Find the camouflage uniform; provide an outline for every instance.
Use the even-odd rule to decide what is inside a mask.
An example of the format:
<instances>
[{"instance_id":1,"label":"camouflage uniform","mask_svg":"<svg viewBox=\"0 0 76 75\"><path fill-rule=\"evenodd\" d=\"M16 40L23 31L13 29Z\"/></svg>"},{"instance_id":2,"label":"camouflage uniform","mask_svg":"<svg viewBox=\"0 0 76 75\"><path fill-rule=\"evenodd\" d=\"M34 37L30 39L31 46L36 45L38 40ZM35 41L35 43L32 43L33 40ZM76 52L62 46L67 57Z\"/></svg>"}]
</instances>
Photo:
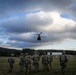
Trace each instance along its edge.
<instances>
[{"instance_id":1,"label":"camouflage uniform","mask_svg":"<svg viewBox=\"0 0 76 75\"><path fill-rule=\"evenodd\" d=\"M30 54L29 56L27 52L25 58L25 63L26 73L31 72L31 57Z\"/></svg>"},{"instance_id":2,"label":"camouflage uniform","mask_svg":"<svg viewBox=\"0 0 76 75\"><path fill-rule=\"evenodd\" d=\"M21 53L19 65L20 65L20 72L22 72L24 68L25 64L24 66L25 62L24 64L25 60L25 56L24 58L23 53Z\"/></svg>"},{"instance_id":3,"label":"camouflage uniform","mask_svg":"<svg viewBox=\"0 0 76 75\"><path fill-rule=\"evenodd\" d=\"M53 58L51 52L49 56L48 55L49 58L48 62L49 64L50 69L49 67L50 71L52 68L52 64Z\"/></svg>"},{"instance_id":4,"label":"camouflage uniform","mask_svg":"<svg viewBox=\"0 0 76 75\"><path fill-rule=\"evenodd\" d=\"M38 71L39 63L39 56L36 51L35 53L32 57L33 61L33 65L35 66L35 71Z\"/></svg>"},{"instance_id":5,"label":"camouflage uniform","mask_svg":"<svg viewBox=\"0 0 76 75\"><path fill-rule=\"evenodd\" d=\"M12 72L13 68L13 66L14 62L15 62L13 57L14 55L15 54L11 54L11 57L8 58L9 68L9 72Z\"/></svg>"},{"instance_id":6,"label":"camouflage uniform","mask_svg":"<svg viewBox=\"0 0 76 75\"><path fill-rule=\"evenodd\" d=\"M44 70L47 71L45 70L49 71L49 65L48 60L49 62L48 54L47 56L44 52L44 56L43 54L42 58L43 70Z\"/></svg>"},{"instance_id":7,"label":"camouflage uniform","mask_svg":"<svg viewBox=\"0 0 76 75\"><path fill-rule=\"evenodd\" d=\"M63 53L60 57L60 62L62 73L65 73L66 64L68 60L65 54L65 52L63 52Z\"/></svg>"}]
</instances>

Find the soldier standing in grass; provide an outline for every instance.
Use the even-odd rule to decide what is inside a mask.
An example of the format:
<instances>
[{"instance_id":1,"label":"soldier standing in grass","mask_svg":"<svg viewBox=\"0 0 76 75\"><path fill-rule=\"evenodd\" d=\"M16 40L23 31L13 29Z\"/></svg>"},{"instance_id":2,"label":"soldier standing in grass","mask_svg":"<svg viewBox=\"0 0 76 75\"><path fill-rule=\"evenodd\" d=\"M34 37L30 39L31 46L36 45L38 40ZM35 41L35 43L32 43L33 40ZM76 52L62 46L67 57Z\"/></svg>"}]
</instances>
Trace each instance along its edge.
<instances>
[{"instance_id":1,"label":"soldier standing in grass","mask_svg":"<svg viewBox=\"0 0 76 75\"><path fill-rule=\"evenodd\" d=\"M23 54L24 53L21 53L20 58L20 63L19 61L20 68L20 72L22 72L24 68L25 64L25 58Z\"/></svg>"},{"instance_id":2,"label":"soldier standing in grass","mask_svg":"<svg viewBox=\"0 0 76 75\"><path fill-rule=\"evenodd\" d=\"M48 62L50 66L50 71L52 68L52 63L53 59L52 54L51 52L49 56L49 61Z\"/></svg>"},{"instance_id":3,"label":"soldier standing in grass","mask_svg":"<svg viewBox=\"0 0 76 75\"><path fill-rule=\"evenodd\" d=\"M11 57L8 58L9 68L9 72L12 72L13 68L13 65L15 61L13 57L14 57L14 54L11 54Z\"/></svg>"},{"instance_id":4,"label":"soldier standing in grass","mask_svg":"<svg viewBox=\"0 0 76 75\"><path fill-rule=\"evenodd\" d=\"M45 71L49 71L49 62L48 64L49 58L48 56L45 51L43 57L42 55L42 59L43 69Z\"/></svg>"},{"instance_id":5,"label":"soldier standing in grass","mask_svg":"<svg viewBox=\"0 0 76 75\"><path fill-rule=\"evenodd\" d=\"M39 65L39 60L40 58L36 51L35 50L35 54L32 56L33 62L33 64L35 68L35 71L38 71Z\"/></svg>"},{"instance_id":6,"label":"soldier standing in grass","mask_svg":"<svg viewBox=\"0 0 76 75\"><path fill-rule=\"evenodd\" d=\"M32 56L28 55L28 53L26 53L25 60L25 65L26 73L31 72L31 57Z\"/></svg>"},{"instance_id":7,"label":"soldier standing in grass","mask_svg":"<svg viewBox=\"0 0 76 75\"><path fill-rule=\"evenodd\" d=\"M68 60L66 56L65 51L63 51L62 55L60 57L60 62L61 68L63 75L65 72L66 64Z\"/></svg>"}]
</instances>

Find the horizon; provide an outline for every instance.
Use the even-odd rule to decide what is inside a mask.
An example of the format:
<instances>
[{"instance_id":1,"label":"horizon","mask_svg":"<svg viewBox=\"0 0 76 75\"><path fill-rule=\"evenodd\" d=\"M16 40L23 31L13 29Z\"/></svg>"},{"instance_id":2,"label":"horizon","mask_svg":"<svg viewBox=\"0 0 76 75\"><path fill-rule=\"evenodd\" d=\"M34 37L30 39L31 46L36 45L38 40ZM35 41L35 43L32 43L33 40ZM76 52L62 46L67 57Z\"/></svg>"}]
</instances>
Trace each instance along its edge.
<instances>
[{"instance_id":1,"label":"horizon","mask_svg":"<svg viewBox=\"0 0 76 75\"><path fill-rule=\"evenodd\" d=\"M67 49L69 50L59 49L40 49L28 48L22 48L24 49L16 48L12 48L4 47L0 47L1 48L10 49L19 50L28 49L32 50L30 49L37 50L52 50L63 51L63 50L66 51L76 51L76 50L71 50Z\"/></svg>"}]
</instances>

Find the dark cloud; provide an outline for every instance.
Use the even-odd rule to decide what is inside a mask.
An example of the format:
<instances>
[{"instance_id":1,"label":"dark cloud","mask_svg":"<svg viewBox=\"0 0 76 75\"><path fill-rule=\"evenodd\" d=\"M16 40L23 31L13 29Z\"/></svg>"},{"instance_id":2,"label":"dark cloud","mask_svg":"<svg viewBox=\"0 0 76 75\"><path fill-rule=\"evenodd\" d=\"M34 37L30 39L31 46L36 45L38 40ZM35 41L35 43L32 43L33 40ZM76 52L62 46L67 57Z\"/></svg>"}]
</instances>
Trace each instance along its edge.
<instances>
[{"instance_id":1,"label":"dark cloud","mask_svg":"<svg viewBox=\"0 0 76 75\"><path fill-rule=\"evenodd\" d=\"M75 16L76 18L76 1L75 4L67 9L66 11L71 13L69 13L73 18L74 16L75 21L76 20Z\"/></svg>"},{"instance_id":2,"label":"dark cloud","mask_svg":"<svg viewBox=\"0 0 76 75\"><path fill-rule=\"evenodd\" d=\"M46 11L63 11L61 10L65 11L66 8L70 6L73 2L73 0L0 0L0 17L2 18L6 16L7 17L11 17L9 16L14 15L18 13L18 14L22 14L22 13L35 11L39 10Z\"/></svg>"}]
</instances>

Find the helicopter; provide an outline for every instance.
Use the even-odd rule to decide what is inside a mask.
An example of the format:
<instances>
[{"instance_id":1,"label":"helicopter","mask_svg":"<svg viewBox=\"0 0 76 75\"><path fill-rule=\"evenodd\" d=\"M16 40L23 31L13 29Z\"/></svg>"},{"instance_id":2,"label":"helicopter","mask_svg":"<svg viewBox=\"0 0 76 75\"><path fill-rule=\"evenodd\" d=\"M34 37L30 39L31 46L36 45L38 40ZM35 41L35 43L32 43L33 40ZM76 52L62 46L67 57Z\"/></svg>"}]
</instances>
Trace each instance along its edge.
<instances>
[{"instance_id":1,"label":"helicopter","mask_svg":"<svg viewBox=\"0 0 76 75\"><path fill-rule=\"evenodd\" d=\"M41 36L42 32L38 33L40 34L36 34L34 35L38 35L37 38L38 41L41 41Z\"/></svg>"},{"instance_id":2,"label":"helicopter","mask_svg":"<svg viewBox=\"0 0 76 75\"><path fill-rule=\"evenodd\" d=\"M38 34L37 40L40 41L41 40L41 36L39 36L43 33L41 31L40 34Z\"/></svg>"}]
</instances>

